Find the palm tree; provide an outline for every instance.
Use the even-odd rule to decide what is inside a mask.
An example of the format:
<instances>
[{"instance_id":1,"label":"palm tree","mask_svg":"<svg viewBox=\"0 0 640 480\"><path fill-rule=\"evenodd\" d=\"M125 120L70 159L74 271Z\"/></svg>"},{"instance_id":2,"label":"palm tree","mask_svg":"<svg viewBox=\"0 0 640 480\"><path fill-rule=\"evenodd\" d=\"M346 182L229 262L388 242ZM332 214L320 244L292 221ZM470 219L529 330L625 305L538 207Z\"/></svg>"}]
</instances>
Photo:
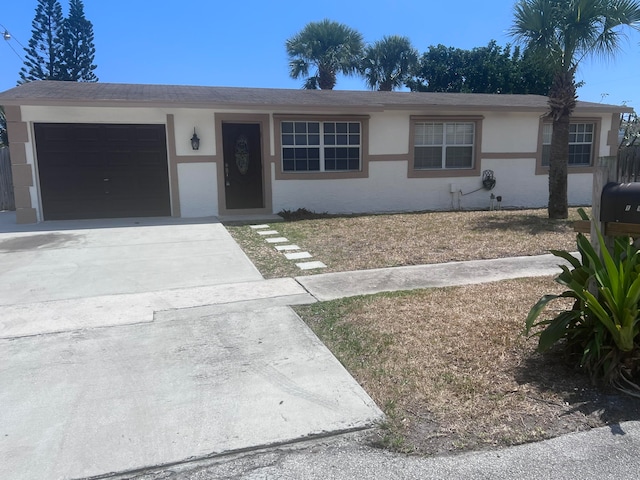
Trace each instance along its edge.
<instances>
[{"instance_id":1,"label":"palm tree","mask_svg":"<svg viewBox=\"0 0 640 480\"><path fill-rule=\"evenodd\" d=\"M548 94L549 116L553 122L549 179L549 199L548 210L549 218L568 218L567 171L569 144L569 121L577 101L575 74L579 63L588 56L613 57L620 47L620 41L624 34L621 27L628 26L636 29L640 23L640 3L635 0L519 0L515 6L514 22L510 33L542 61L553 68L554 78Z\"/></svg>"},{"instance_id":2,"label":"palm tree","mask_svg":"<svg viewBox=\"0 0 640 480\"><path fill-rule=\"evenodd\" d=\"M304 89L333 89L337 80L337 74L351 75L357 73L364 47L362 35L357 31L343 24L325 19L319 22L312 22L308 24L298 33L286 41L286 48L289 59L290 76L295 79L302 77L307 77L304 84ZM315 66L314 76L309 76L309 71Z\"/></svg>"},{"instance_id":3,"label":"palm tree","mask_svg":"<svg viewBox=\"0 0 640 480\"><path fill-rule=\"evenodd\" d=\"M391 91L402 86L409 77L418 60L418 54L407 37L394 35L385 37L366 48L361 67L367 86L373 90L386 91Z\"/></svg>"}]
</instances>

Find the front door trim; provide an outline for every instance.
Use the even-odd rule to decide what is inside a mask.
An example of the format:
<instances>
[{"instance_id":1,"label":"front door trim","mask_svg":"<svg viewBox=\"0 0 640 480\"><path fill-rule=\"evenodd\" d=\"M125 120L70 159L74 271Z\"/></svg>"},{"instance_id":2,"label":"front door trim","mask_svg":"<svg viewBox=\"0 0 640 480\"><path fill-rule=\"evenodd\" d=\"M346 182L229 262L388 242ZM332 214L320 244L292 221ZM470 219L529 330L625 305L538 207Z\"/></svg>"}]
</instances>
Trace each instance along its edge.
<instances>
[{"instance_id":1,"label":"front door trim","mask_svg":"<svg viewBox=\"0 0 640 480\"><path fill-rule=\"evenodd\" d=\"M272 214L271 164L272 160L270 141L270 115L264 114L215 113L215 120L216 153L219 214L223 216L228 215L241 215ZM225 187L224 156L224 149L222 127L223 123L248 124L258 124L260 128L262 163L263 193L264 199L264 208L244 209L228 209L226 204Z\"/></svg>"}]
</instances>

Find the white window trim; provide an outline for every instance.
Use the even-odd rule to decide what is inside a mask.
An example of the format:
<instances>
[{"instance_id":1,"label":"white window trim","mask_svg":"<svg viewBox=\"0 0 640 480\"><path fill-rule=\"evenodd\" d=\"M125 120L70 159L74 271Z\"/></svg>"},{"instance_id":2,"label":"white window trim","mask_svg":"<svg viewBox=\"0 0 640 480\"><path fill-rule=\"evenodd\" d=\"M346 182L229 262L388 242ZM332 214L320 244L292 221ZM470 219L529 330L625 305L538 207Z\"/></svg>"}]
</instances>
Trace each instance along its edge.
<instances>
[{"instance_id":1,"label":"white window trim","mask_svg":"<svg viewBox=\"0 0 640 480\"><path fill-rule=\"evenodd\" d=\"M418 144L415 140L413 148L422 147L441 147L441 167L415 167L415 152L414 155L414 169L419 170L432 170L436 171L445 170L468 170L474 168L475 148L475 137L476 133L475 122L457 121L423 121L421 122L415 122L414 129L421 125L425 125L429 124L436 125L442 125L442 134L443 140L441 144ZM471 156L470 154L471 164L468 166L454 167L446 167L447 153L447 149L450 147L471 147ZM473 137L471 143L457 144L459 143L447 143L447 127L451 125L471 125L473 129Z\"/></svg>"},{"instance_id":2,"label":"white window trim","mask_svg":"<svg viewBox=\"0 0 640 480\"><path fill-rule=\"evenodd\" d=\"M363 128L363 123L359 120L314 120L297 119L293 120L282 120L280 124L280 129L281 169L284 174L309 174L324 173L361 172L363 169L363 150L362 146ZM319 170L284 170L284 148L306 148L319 148ZM287 135L282 130L282 125L286 123L292 123L294 126L294 131L291 135L295 135L295 123L307 123L305 124L315 123L319 124L319 145L284 145L282 141L283 135ZM357 145L352 144L340 145L326 145L324 142L325 130L324 125L328 123L333 124L344 123L348 124L356 123L360 126L358 131L359 141ZM358 149L358 169L326 169L325 148L337 148Z\"/></svg>"},{"instance_id":3,"label":"white window trim","mask_svg":"<svg viewBox=\"0 0 640 480\"><path fill-rule=\"evenodd\" d=\"M568 163L568 168L581 168L590 167L594 165L595 145L596 135L599 127L595 121L583 120L570 121L570 125L592 125L591 142L571 142L570 140L569 146L574 145L591 145L589 163ZM552 127L552 123L548 122L543 122L542 145L543 151L541 161L542 167L547 168L549 167L549 162L545 162L544 153L544 146L551 146L551 132L545 132L545 130ZM545 143L545 136L549 136L549 141Z\"/></svg>"},{"instance_id":4,"label":"white window trim","mask_svg":"<svg viewBox=\"0 0 640 480\"><path fill-rule=\"evenodd\" d=\"M410 115L409 141L407 146L409 153L409 160L407 163L407 174L408 178L443 178L480 176L484 115L470 115ZM438 168L428 169L414 168L415 162L415 123L433 123L474 123L474 138L472 168L455 168L446 169Z\"/></svg>"}]
</instances>

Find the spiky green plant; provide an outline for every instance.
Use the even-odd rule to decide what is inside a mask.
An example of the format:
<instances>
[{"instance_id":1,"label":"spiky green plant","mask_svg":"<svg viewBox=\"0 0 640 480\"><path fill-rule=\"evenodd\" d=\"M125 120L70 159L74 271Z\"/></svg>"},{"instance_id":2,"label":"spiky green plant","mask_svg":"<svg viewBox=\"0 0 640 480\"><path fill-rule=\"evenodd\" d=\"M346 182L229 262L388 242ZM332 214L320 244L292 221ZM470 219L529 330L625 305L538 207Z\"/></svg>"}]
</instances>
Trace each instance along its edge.
<instances>
[{"instance_id":1,"label":"spiky green plant","mask_svg":"<svg viewBox=\"0 0 640 480\"><path fill-rule=\"evenodd\" d=\"M569 289L558 295L545 295L531 308L525 323L525 335L539 335L538 351L544 352L562 339L569 354L579 353L578 364L589 372L594 380L603 380L629 393L640 394L640 386L636 385L635 378L640 371L640 351L637 344L640 327L640 252L628 237L617 237L610 252L602 235L598 230L597 235L600 248L600 255L582 233L577 235L577 245L581 259L575 258L567 251L551 251L555 255L566 260L573 267L561 266L562 273L554 280ZM547 305L558 298L572 298L574 302L571 309L561 311L553 318L536 321Z\"/></svg>"}]
</instances>

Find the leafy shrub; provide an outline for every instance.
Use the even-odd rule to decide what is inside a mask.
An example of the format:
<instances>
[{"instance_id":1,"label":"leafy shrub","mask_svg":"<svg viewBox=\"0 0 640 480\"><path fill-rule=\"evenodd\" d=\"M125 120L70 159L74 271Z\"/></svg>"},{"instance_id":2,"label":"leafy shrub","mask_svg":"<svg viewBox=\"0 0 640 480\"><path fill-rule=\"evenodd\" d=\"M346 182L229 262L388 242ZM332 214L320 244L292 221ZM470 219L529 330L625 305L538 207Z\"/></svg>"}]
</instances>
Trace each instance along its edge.
<instances>
[{"instance_id":1,"label":"leafy shrub","mask_svg":"<svg viewBox=\"0 0 640 480\"><path fill-rule=\"evenodd\" d=\"M286 221L295 221L315 219L331 217L326 213L317 213L313 211L309 210L305 208L299 208L294 211L285 209L279 212L278 215L282 217Z\"/></svg>"},{"instance_id":2,"label":"leafy shrub","mask_svg":"<svg viewBox=\"0 0 640 480\"><path fill-rule=\"evenodd\" d=\"M552 251L553 254L568 261L573 268L561 265L562 273L554 280L569 289L558 295L545 295L532 307L526 320L525 335L531 335L532 330L536 329L535 335L539 335L538 351L544 352L562 340L569 356L581 367L587 370L594 381L604 381L628 393L640 395L640 386L636 383L640 372L640 350L637 343L640 330L640 252L628 237L616 237L612 251L608 251L601 233L597 232L601 255L597 253L587 238L582 234L577 234L577 245L581 258L577 259L565 251ZM548 303L559 298L574 298L572 309L560 311L554 318L536 321Z\"/></svg>"}]
</instances>

